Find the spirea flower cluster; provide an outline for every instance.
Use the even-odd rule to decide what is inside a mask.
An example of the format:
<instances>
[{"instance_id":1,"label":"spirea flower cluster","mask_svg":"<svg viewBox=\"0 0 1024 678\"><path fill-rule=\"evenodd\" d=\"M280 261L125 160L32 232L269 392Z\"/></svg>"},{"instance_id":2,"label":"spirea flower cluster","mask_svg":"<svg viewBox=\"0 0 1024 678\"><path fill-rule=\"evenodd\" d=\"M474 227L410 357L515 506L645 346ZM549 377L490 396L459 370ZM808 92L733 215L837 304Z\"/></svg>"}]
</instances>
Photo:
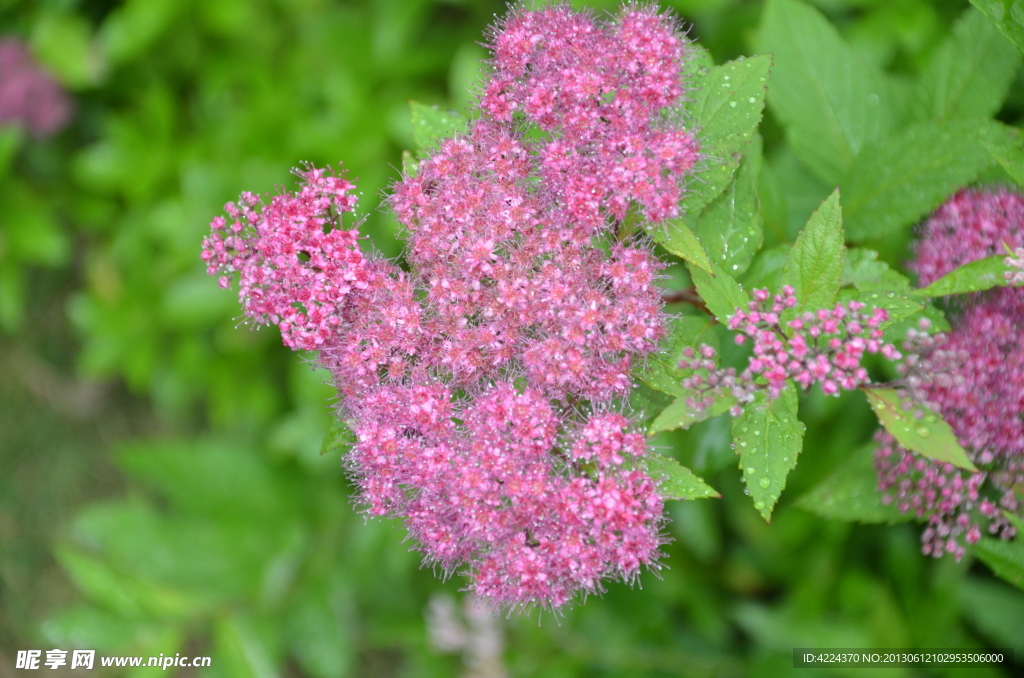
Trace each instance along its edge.
<instances>
[{"instance_id":1,"label":"spirea flower cluster","mask_svg":"<svg viewBox=\"0 0 1024 678\"><path fill-rule=\"evenodd\" d=\"M923 552L938 557L947 552L959 559L964 554L964 543L977 543L984 531L1009 539L1015 532L999 510L1017 511L1020 507L1014 491L1024 479L1024 289L1004 288L957 298L959 305L954 311L951 333L928 335L926 326L908 335L907 358L901 368L909 398L935 408L951 426L960 443L981 472L972 473L932 461L904 449L887 434L881 432L876 460L880 487L901 510L929 520L923 538ZM936 212L924 226L911 269L918 273L923 286L961 265L1024 245L1024 196L1013 192L966 190L955 195Z\"/></svg>"},{"instance_id":2,"label":"spirea flower cluster","mask_svg":"<svg viewBox=\"0 0 1024 678\"><path fill-rule=\"evenodd\" d=\"M683 386L698 393L691 406L698 408L710 406L715 392L727 391L741 403L751 403L757 390L766 390L771 397L778 397L789 378L806 388L819 383L826 395L838 395L840 390L852 390L869 381L867 370L861 364L864 355L878 353L891 360L897 360L902 356L892 344L883 342L881 326L888 320L888 312L880 307L869 310L859 300L836 304L833 308L800 314L786 322L782 317L786 310L799 305L793 287L784 285L780 294L772 296L767 289L755 289L747 310L739 309L729 319L728 328L738 332L735 337L736 344L753 343L753 356L742 373L737 376L734 368L716 368L713 359L716 353L712 347L702 346L700 359L691 349L686 351L679 368L698 372L684 380ZM741 409L737 405L732 414L738 415Z\"/></svg>"},{"instance_id":3,"label":"spirea flower cluster","mask_svg":"<svg viewBox=\"0 0 1024 678\"><path fill-rule=\"evenodd\" d=\"M339 412L358 438L346 460L368 514L401 518L427 562L471 577L470 589L502 606L561 606L578 593L599 592L603 578L633 579L659 557L662 500L640 461L648 453L645 439L620 411L635 360L655 350L666 329L656 279L662 267L645 243L629 235L637 220L659 221L675 216L685 178L698 158L698 144L673 116L683 96L681 74L687 46L671 19L647 7L629 6L606 23L561 6L537 11L516 10L492 33L493 74L484 86L477 116L466 132L443 142L394 188L390 204L408 235L407 268L359 253L355 231L342 228L341 215L352 209L350 183L310 169L297 196L278 196L262 209L251 195L226 208L234 222L216 220L204 255L214 275L241 271L243 304L249 317L278 325L289 347L318 349L320 363L331 371L340 395Z\"/></svg>"},{"instance_id":4,"label":"spirea flower cluster","mask_svg":"<svg viewBox=\"0 0 1024 678\"><path fill-rule=\"evenodd\" d=\"M58 83L35 62L26 46L19 38L3 37L0 41L0 125L11 123L21 123L36 137L45 137L58 132L66 126L71 116L71 104L68 97Z\"/></svg>"}]
</instances>

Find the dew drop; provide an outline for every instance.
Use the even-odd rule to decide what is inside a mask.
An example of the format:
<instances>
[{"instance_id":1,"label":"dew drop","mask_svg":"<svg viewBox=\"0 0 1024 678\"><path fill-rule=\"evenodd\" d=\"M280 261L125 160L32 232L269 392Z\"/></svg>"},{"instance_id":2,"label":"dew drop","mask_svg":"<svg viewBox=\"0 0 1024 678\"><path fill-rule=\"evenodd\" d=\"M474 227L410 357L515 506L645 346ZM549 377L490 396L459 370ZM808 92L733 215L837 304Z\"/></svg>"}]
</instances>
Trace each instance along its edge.
<instances>
[{"instance_id":1,"label":"dew drop","mask_svg":"<svg viewBox=\"0 0 1024 678\"><path fill-rule=\"evenodd\" d=\"M925 426L918 426L916 429L917 434L922 437L926 438L930 436L930 429Z\"/></svg>"},{"instance_id":2,"label":"dew drop","mask_svg":"<svg viewBox=\"0 0 1024 678\"><path fill-rule=\"evenodd\" d=\"M733 101L731 103L730 101L730 106L734 108L737 106L737 102Z\"/></svg>"},{"instance_id":3,"label":"dew drop","mask_svg":"<svg viewBox=\"0 0 1024 678\"><path fill-rule=\"evenodd\" d=\"M750 492L749 493L749 488L745 487L744 486L743 492L744 494L749 496Z\"/></svg>"},{"instance_id":4,"label":"dew drop","mask_svg":"<svg viewBox=\"0 0 1024 678\"><path fill-rule=\"evenodd\" d=\"M748 474L752 474L755 472L755 468L753 467L748 467L747 466L746 471Z\"/></svg>"},{"instance_id":5,"label":"dew drop","mask_svg":"<svg viewBox=\"0 0 1024 678\"><path fill-rule=\"evenodd\" d=\"M771 481L766 477L762 477L759 482L759 485L763 488L767 489L771 484Z\"/></svg>"},{"instance_id":6,"label":"dew drop","mask_svg":"<svg viewBox=\"0 0 1024 678\"><path fill-rule=\"evenodd\" d=\"M750 103L756 103L756 101L755 97L750 97L749 100Z\"/></svg>"},{"instance_id":7,"label":"dew drop","mask_svg":"<svg viewBox=\"0 0 1024 678\"><path fill-rule=\"evenodd\" d=\"M927 414L925 417L925 421L931 423L935 423L939 420L938 419L935 414Z\"/></svg>"},{"instance_id":8,"label":"dew drop","mask_svg":"<svg viewBox=\"0 0 1024 678\"><path fill-rule=\"evenodd\" d=\"M760 511L760 510L764 509L764 503L760 501L758 501L754 503L755 510L756 509Z\"/></svg>"}]
</instances>

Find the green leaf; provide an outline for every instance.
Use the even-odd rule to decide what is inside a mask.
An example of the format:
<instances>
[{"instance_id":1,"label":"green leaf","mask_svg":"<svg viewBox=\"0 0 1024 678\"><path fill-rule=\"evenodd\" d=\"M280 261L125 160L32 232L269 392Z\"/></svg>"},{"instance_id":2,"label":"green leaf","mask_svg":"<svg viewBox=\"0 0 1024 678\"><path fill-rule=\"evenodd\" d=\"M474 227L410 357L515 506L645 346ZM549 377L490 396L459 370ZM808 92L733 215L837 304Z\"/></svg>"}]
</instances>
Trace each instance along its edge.
<instances>
[{"instance_id":1,"label":"green leaf","mask_svg":"<svg viewBox=\"0 0 1024 678\"><path fill-rule=\"evenodd\" d=\"M78 589L94 602L123 616L131 618L183 619L203 613L209 605L199 597L151 584L116 570L100 559L87 555L80 550L66 545L59 545L53 553Z\"/></svg>"},{"instance_id":2,"label":"green leaf","mask_svg":"<svg viewBox=\"0 0 1024 678\"><path fill-rule=\"evenodd\" d=\"M650 425L647 434L651 436L664 431L687 428L697 423L723 414L738 403L736 399L728 393L715 394L713 402L710 406L700 409L696 409L687 405L687 401L696 397L697 393L684 391L679 397L659 414Z\"/></svg>"},{"instance_id":3,"label":"green leaf","mask_svg":"<svg viewBox=\"0 0 1024 678\"><path fill-rule=\"evenodd\" d=\"M760 172L762 163L762 139L756 135L741 163L735 177L722 194L709 204L697 219L696 232L711 259L735 276L743 275L763 242L763 228L758 192Z\"/></svg>"},{"instance_id":4,"label":"green leaf","mask_svg":"<svg viewBox=\"0 0 1024 678\"><path fill-rule=\"evenodd\" d=\"M290 515L296 495L295 490L282 474L276 473L256 454L241 447L210 441L199 441L195 439L163 442L149 441L125 444L118 450L118 464L130 477L143 482L157 491L179 510L187 514L248 519L259 517L265 519Z\"/></svg>"},{"instance_id":5,"label":"green leaf","mask_svg":"<svg viewBox=\"0 0 1024 678\"><path fill-rule=\"evenodd\" d=\"M709 68L705 74L696 77L691 81L693 100L685 106L691 123L698 132L704 164L697 181L693 182L682 202L684 214L696 214L724 190L729 183L761 119L771 62L770 55L760 55Z\"/></svg>"},{"instance_id":6,"label":"green leaf","mask_svg":"<svg viewBox=\"0 0 1024 678\"><path fill-rule=\"evenodd\" d=\"M1013 270L1005 265L1006 255L1002 254L973 261L955 269L924 288L914 291L914 296L925 297L938 297L982 291L995 287L1008 285L1003 273Z\"/></svg>"},{"instance_id":7,"label":"green leaf","mask_svg":"<svg viewBox=\"0 0 1024 678\"><path fill-rule=\"evenodd\" d=\"M936 51L918 82L911 113L916 119L942 122L956 118L984 118L995 114L1002 105L1020 62L1020 54L1011 42L1005 38L983 14L975 9L970 9L954 24L952 33Z\"/></svg>"},{"instance_id":8,"label":"green leaf","mask_svg":"<svg viewBox=\"0 0 1024 678\"><path fill-rule=\"evenodd\" d=\"M332 421L330 428L325 436L322 444L320 453L321 455L328 454L339 456L346 454L349 450L357 441L355 434L347 424L335 417Z\"/></svg>"},{"instance_id":9,"label":"green leaf","mask_svg":"<svg viewBox=\"0 0 1024 678\"><path fill-rule=\"evenodd\" d=\"M985 146L993 157L1007 173L1019 186L1024 187L1024 143L1021 132L1014 128L1008 128L1004 142L985 142Z\"/></svg>"},{"instance_id":10,"label":"green leaf","mask_svg":"<svg viewBox=\"0 0 1024 678\"><path fill-rule=\"evenodd\" d=\"M716 265L712 264L713 276L700 269L696 268L691 268L691 276L698 292L710 311L723 325L739 309L746 309L750 299L738 282Z\"/></svg>"},{"instance_id":11,"label":"green leaf","mask_svg":"<svg viewBox=\"0 0 1024 678\"><path fill-rule=\"evenodd\" d=\"M670 324L668 336L662 341L658 351L649 355L645 365L635 371L636 377L652 388L666 394L678 397L685 393L680 382L690 372L678 369L678 365L686 348L698 349L703 343L713 347L717 352L720 348L718 336L714 330L712 321L701 315L687 315L673 319Z\"/></svg>"},{"instance_id":12,"label":"green leaf","mask_svg":"<svg viewBox=\"0 0 1024 678\"><path fill-rule=\"evenodd\" d=\"M1024 521L1010 512L1004 512L1005 517L1013 524L1017 531L1017 538L1013 541L1006 541L993 537L986 536L976 544L970 547L972 552L987 565L1001 578L1024 591Z\"/></svg>"},{"instance_id":13,"label":"green leaf","mask_svg":"<svg viewBox=\"0 0 1024 678\"><path fill-rule=\"evenodd\" d=\"M835 302L843 269L844 241L839 192L837 188L812 215L792 246L779 284L793 286L798 304L794 309L795 313L829 307Z\"/></svg>"},{"instance_id":14,"label":"green leaf","mask_svg":"<svg viewBox=\"0 0 1024 678\"><path fill-rule=\"evenodd\" d=\"M751 266L742 279L742 284L749 289L756 289L761 288L768 289L773 292L777 292L780 285L780 279L791 249L792 245L787 242L773 247L761 250L754 259Z\"/></svg>"},{"instance_id":15,"label":"green leaf","mask_svg":"<svg viewBox=\"0 0 1024 678\"><path fill-rule=\"evenodd\" d=\"M920 420L915 417L912 410L904 410L903 399L898 391L890 388L870 387L862 387L871 405L883 426L891 433L902 446L926 457L944 463L949 463L957 467L976 472L976 468L967 456L966 452L960 445L951 427L937 414L922 404L916 404L916 409L924 410L924 415Z\"/></svg>"},{"instance_id":16,"label":"green leaf","mask_svg":"<svg viewBox=\"0 0 1024 678\"><path fill-rule=\"evenodd\" d=\"M801 451L805 427L797 417L798 400L795 386L790 381L778 397L773 399L763 390L757 393L753 402L744 406L744 413L734 419L732 425L733 444L740 455L740 468L755 507L769 523L772 511L785 486L788 473L796 466L797 458Z\"/></svg>"},{"instance_id":17,"label":"green leaf","mask_svg":"<svg viewBox=\"0 0 1024 678\"><path fill-rule=\"evenodd\" d=\"M900 512L895 504L885 505L882 500L883 496L879 491L877 475L874 465L874 454L877 444L869 443L856 451L839 465L830 476L798 500L795 505L823 517L863 523L887 523L891 524L913 520L913 514Z\"/></svg>"},{"instance_id":18,"label":"green leaf","mask_svg":"<svg viewBox=\"0 0 1024 678\"><path fill-rule=\"evenodd\" d=\"M1005 136L993 122L982 120L957 120L943 124L924 124L908 128L882 142L870 144L858 157L848 182L844 183L844 202L845 222L848 238L856 242L885 236L896 230L914 223L935 208L953 192L972 181L983 170L993 164L993 159L982 142Z\"/></svg>"},{"instance_id":19,"label":"green leaf","mask_svg":"<svg viewBox=\"0 0 1024 678\"><path fill-rule=\"evenodd\" d=\"M219 659L227 675L233 678L276 678L281 674L275 665L272 650L258 632L256 626L251 619L241 615L234 615L217 621L214 634L215 640L212 654Z\"/></svg>"},{"instance_id":20,"label":"green leaf","mask_svg":"<svg viewBox=\"0 0 1024 678\"><path fill-rule=\"evenodd\" d=\"M427 151L437 146L441 140L449 138L467 128L468 124L467 118L457 113L443 110L436 106L429 106L416 101L410 101L412 112L413 137L418 147L420 157L425 157Z\"/></svg>"},{"instance_id":21,"label":"green leaf","mask_svg":"<svg viewBox=\"0 0 1024 678\"><path fill-rule=\"evenodd\" d=\"M690 500L703 498L720 497L718 493L690 470L680 464L675 459L659 454L649 454L642 458L648 475L657 482L659 495L665 500Z\"/></svg>"},{"instance_id":22,"label":"green leaf","mask_svg":"<svg viewBox=\"0 0 1024 678\"><path fill-rule=\"evenodd\" d=\"M897 292L910 292L911 288L909 280L904 276L891 268L886 262L878 260L878 252L870 249L860 248L848 248L845 253L843 271L840 280L840 287L851 285L862 291L882 289Z\"/></svg>"},{"instance_id":23,"label":"green leaf","mask_svg":"<svg viewBox=\"0 0 1024 678\"><path fill-rule=\"evenodd\" d=\"M353 632L351 615L354 609L354 602L350 592L343 582L336 582L334 586L317 581L316 585L308 585L290 600L285 615L284 629L286 637L303 669L314 678L332 678L349 674L355 659L355 649L351 640Z\"/></svg>"},{"instance_id":24,"label":"green leaf","mask_svg":"<svg viewBox=\"0 0 1024 678\"><path fill-rule=\"evenodd\" d=\"M700 241L690 228L680 218L666 221L660 224L653 223L648 226L649 232L653 239L671 253L698 267L711 272L711 263Z\"/></svg>"},{"instance_id":25,"label":"green leaf","mask_svg":"<svg viewBox=\"0 0 1024 678\"><path fill-rule=\"evenodd\" d=\"M71 88L82 88L97 84L102 77L105 66L92 42L92 28L86 18L73 11L51 11L38 13L32 24L33 28L31 39L34 56L65 86Z\"/></svg>"},{"instance_id":26,"label":"green leaf","mask_svg":"<svg viewBox=\"0 0 1024 678\"><path fill-rule=\"evenodd\" d=\"M839 301L848 301L856 299L870 308L881 308L886 310L890 317L880 325L880 329L884 329L902 320L910 317L924 310L925 306L905 295L898 294L894 292L874 291L858 291L851 294L843 294L848 290L841 290L839 297Z\"/></svg>"},{"instance_id":27,"label":"green leaf","mask_svg":"<svg viewBox=\"0 0 1024 678\"><path fill-rule=\"evenodd\" d=\"M766 3L758 43L759 50L774 53L775 60L769 104L783 124L792 149L815 175L828 184L835 185L848 175L856 157L867 142L884 137L891 125L888 84L881 73L861 59L819 11L794 0L770 0Z\"/></svg>"},{"instance_id":28,"label":"green leaf","mask_svg":"<svg viewBox=\"0 0 1024 678\"><path fill-rule=\"evenodd\" d=\"M971 0L972 4L982 11L1004 35L1014 42L1019 50L1024 51L1024 0Z\"/></svg>"}]
</instances>

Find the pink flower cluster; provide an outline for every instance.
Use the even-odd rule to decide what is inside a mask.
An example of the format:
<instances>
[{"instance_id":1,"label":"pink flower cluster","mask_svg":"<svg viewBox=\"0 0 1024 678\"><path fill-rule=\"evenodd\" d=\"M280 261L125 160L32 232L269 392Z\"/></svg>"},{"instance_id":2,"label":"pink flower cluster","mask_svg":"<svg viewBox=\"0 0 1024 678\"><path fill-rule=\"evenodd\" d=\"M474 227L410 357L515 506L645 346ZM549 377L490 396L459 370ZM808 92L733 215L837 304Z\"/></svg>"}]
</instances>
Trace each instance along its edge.
<instances>
[{"instance_id":1,"label":"pink flower cluster","mask_svg":"<svg viewBox=\"0 0 1024 678\"><path fill-rule=\"evenodd\" d=\"M985 529L1004 538L1012 538L1014 530L997 509L1016 511L1021 507L1014 491L1024 480L1024 289L1004 288L959 298L960 310L953 316L951 333L932 335L916 331L908 334L907 359L901 367L909 397L934 407L951 426L971 460L984 471L973 474L923 458L902 448L889 436L881 433L876 462L880 487L904 511L911 511L930 522L923 536L924 552L937 557L948 552L959 559L964 552L963 542L976 543ZM941 207L925 225L912 267L925 285L961 265L1003 252L1003 243L1020 248L1024 234L1024 195L1007 192L961 191Z\"/></svg>"},{"instance_id":2,"label":"pink flower cluster","mask_svg":"<svg viewBox=\"0 0 1024 678\"><path fill-rule=\"evenodd\" d=\"M13 122L23 124L36 137L44 137L57 133L66 126L71 117L71 103L60 85L36 63L22 41L13 37L0 38L0 125Z\"/></svg>"},{"instance_id":3,"label":"pink flower cluster","mask_svg":"<svg viewBox=\"0 0 1024 678\"><path fill-rule=\"evenodd\" d=\"M757 390L766 389L772 398L779 396L789 378L806 389L819 382L825 395L838 395L840 390L852 390L869 381L868 372L860 365L865 353L879 353L892 361L902 357L894 346L883 342L881 326L888 318L887 310L877 307L867 313L865 304L857 301L836 304L833 308L804 313L787 322L782 319L783 313L799 304L792 287L786 284L774 298L767 289L756 289L746 311L739 309L729 320L728 328L738 332L734 339L738 345L753 340L753 357L738 378L733 368L717 369L713 359L716 353L712 347L702 345L700 359L688 348L679 364L680 369L698 371L683 381L683 386L698 393L691 406L708 407L717 391L728 391L741 403L751 403ZM737 405L732 414L738 415L740 410Z\"/></svg>"},{"instance_id":4,"label":"pink flower cluster","mask_svg":"<svg viewBox=\"0 0 1024 678\"><path fill-rule=\"evenodd\" d=\"M605 213L624 220L629 204L634 200L654 222L678 215L679 179L699 158L694 136L661 118L661 110L676 105L683 93L678 65L684 55L685 42L653 8L637 8L623 13L617 21L603 25L586 14L575 13L565 6L538 12L513 11L493 37L494 75L486 86L479 106L494 121L509 124L520 114L526 122L552 134L552 140L536 149L544 190L552 191L564 214L585 230L601 227Z\"/></svg>"},{"instance_id":5,"label":"pink flower cluster","mask_svg":"<svg viewBox=\"0 0 1024 678\"><path fill-rule=\"evenodd\" d=\"M684 178L697 159L697 142L670 117L682 98L681 67L687 52L672 20L648 8L629 6L607 23L559 6L533 12L518 8L494 34L494 75L481 98L480 115L465 134L446 140L395 186L390 204L408 233L407 269L359 254L355 232L340 228L340 213L351 210L351 184L311 170L302 174L307 183L297 196L279 196L260 212L249 195L228 209L235 222L215 221L204 255L213 273L241 270L245 311L261 322L278 323L289 347L317 349L341 396L340 411L358 438L347 462L369 514L402 518L427 561L450 573L461 568L472 578L471 589L501 605L563 605L578 593L599 592L603 578L632 579L658 559L663 505L654 481L641 469L647 443L615 404L629 392L632 361L655 350L666 329L656 280L662 267L645 243L630 234L637 217L659 220L674 215Z\"/></svg>"},{"instance_id":6,"label":"pink flower cluster","mask_svg":"<svg viewBox=\"0 0 1024 678\"><path fill-rule=\"evenodd\" d=\"M341 321L340 312L346 306L347 296L353 289L366 288L369 275L365 259L359 249L357 230L342 230L341 215L354 209L356 197L349 192L355 187L343 178L326 174L323 170L308 168L295 173L305 181L299 193L276 195L267 206L252 193L243 193L238 202L224 206L232 221L217 216L211 223L212 233L203 242L203 257L210 275L221 275L219 282L224 289L230 285L230 274L240 272L240 300L247 315L259 322L278 324L285 344L294 349L318 349L330 338Z\"/></svg>"}]
</instances>

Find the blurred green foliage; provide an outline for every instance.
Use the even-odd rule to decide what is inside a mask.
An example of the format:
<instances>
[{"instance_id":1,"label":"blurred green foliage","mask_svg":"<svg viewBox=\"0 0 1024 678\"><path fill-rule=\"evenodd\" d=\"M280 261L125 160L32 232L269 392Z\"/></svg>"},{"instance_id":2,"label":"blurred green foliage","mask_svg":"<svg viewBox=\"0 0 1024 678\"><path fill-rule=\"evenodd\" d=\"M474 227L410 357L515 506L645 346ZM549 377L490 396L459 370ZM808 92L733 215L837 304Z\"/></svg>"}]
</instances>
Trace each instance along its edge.
<instances>
[{"instance_id":1,"label":"blurred green foliage","mask_svg":"<svg viewBox=\"0 0 1024 678\"><path fill-rule=\"evenodd\" d=\"M0 345L12 365L25 348L90 379L125 384L116 415L154 422L71 442L77 428L45 405L9 407L26 392L4 390L4 426L16 416L35 424L33 447L79 445L108 479L123 474L67 525L8 527L9 517L32 513L4 501L0 523L0 574L4 607L20 613L37 590L14 585L19 543L48 543L81 597L36 619L3 615L4 654L31 647L95 648L102 654L203 654L213 656L210 676L456 676L462 662L431 647L423 616L432 594L458 595L458 579L445 583L421 568L397 524L363 520L352 508L336 451L319 455L331 418L324 378L282 347L274 332L239 325L236 301L206 276L198 254L209 219L242 190L270 193L299 162L344 163L362 193L363 232L385 256L401 255L397 224L379 205L382 190L398 176L402 150L415 148L408 100L458 109L467 104L483 58L482 31L504 5L486 0L52 0L0 2L0 33L19 34L76 99L75 123L54 139L34 140L12 126L0 130ZM727 419L720 417L657 439L723 495L723 499L673 503L666 568L642 577L643 590L619 585L558 619L512 616L505 623L508 671L515 676L788 676L792 647L1015 647L1024 652L1024 596L975 563L925 560L912 524L865 526L823 520L793 504L864 446L876 424L859 393L832 400L815 391L800 401L805 448L768 527L736 478ZM773 89L760 131L764 162L739 173L758 185L766 249L749 263L746 284L778 279L796 231L858 161L857 149L913 122L956 126L959 116L986 115L1019 126L1024 110L1020 56L987 39L991 29L960 0L815 0L837 32L813 44L762 16L762 1L678 0L672 3L717 64L774 45ZM786 78L799 95L801 60L787 70L784 49L827 50L857 86L885 92L887 108L832 136L827 130L807 140L786 132L803 113L786 102ZM36 470L0 481L17 503L44 502L75 484L55 466L62 456L26 461L26 439L0 429L2 464ZM902 262L911 231L881 239L865 215L863 237L894 267ZM966 58L977 71L940 100L926 84ZM934 675L1002 675L993 670L949 668ZM982 178L1007 180L997 165ZM801 669L804 676L847 674ZM572 3L610 9L615 2ZM935 201L925 186L921 206Z\"/></svg>"}]
</instances>

